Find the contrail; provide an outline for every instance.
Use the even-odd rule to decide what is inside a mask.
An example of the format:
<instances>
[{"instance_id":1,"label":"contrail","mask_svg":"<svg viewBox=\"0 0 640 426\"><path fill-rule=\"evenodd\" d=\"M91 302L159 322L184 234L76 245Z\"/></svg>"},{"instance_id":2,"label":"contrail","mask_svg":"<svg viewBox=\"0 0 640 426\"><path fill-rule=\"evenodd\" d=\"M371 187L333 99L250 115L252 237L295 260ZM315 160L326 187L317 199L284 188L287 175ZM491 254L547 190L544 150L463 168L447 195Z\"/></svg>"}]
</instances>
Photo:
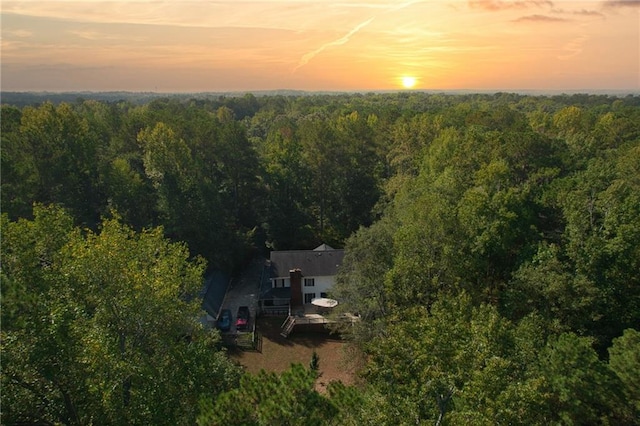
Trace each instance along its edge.
<instances>
[{"instance_id":1,"label":"contrail","mask_svg":"<svg viewBox=\"0 0 640 426\"><path fill-rule=\"evenodd\" d=\"M303 56L296 67L293 69L292 73L294 73L300 68L306 64L317 55L329 47L341 45L347 43L351 37L363 28L370 24L377 16L373 16L373 17L359 24L344 36L337 40L327 43L326 43L315 50L308 53ZM420 3L424 0L409 0L400 2L393 6L385 8L385 12L394 12L405 8L417 3Z\"/></svg>"},{"instance_id":2,"label":"contrail","mask_svg":"<svg viewBox=\"0 0 640 426\"><path fill-rule=\"evenodd\" d=\"M315 50L308 53L303 56L300 61L298 65L294 68L293 72L297 71L301 67L305 65L312 59L317 55L326 49L330 47L335 46L342 45L348 42L351 37L363 28L370 24L375 18L374 16L366 21L362 22L342 37L338 39L324 44Z\"/></svg>"},{"instance_id":3,"label":"contrail","mask_svg":"<svg viewBox=\"0 0 640 426\"><path fill-rule=\"evenodd\" d=\"M397 11L418 3L422 3L424 1L422 0L411 0L404 2L400 3L397 5L388 9L388 11Z\"/></svg>"}]
</instances>

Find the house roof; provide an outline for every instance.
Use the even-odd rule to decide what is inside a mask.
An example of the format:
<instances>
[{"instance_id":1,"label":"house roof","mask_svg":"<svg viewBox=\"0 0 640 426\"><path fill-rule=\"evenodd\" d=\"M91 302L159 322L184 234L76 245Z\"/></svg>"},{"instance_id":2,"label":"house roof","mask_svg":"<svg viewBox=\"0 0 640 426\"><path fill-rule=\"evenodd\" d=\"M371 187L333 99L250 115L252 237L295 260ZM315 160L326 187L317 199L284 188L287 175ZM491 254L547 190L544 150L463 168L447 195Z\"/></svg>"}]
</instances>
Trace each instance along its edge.
<instances>
[{"instance_id":1,"label":"house roof","mask_svg":"<svg viewBox=\"0 0 640 426\"><path fill-rule=\"evenodd\" d=\"M289 271L295 269L300 269L303 276L332 276L336 275L344 257L344 250L340 249L334 249L324 244L312 250L273 251L270 256L271 266L271 278L285 277L289 277Z\"/></svg>"},{"instance_id":2,"label":"house roof","mask_svg":"<svg viewBox=\"0 0 640 426\"><path fill-rule=\"evenodd\" d=\"M201 291L202 300L202 306L207 313L214 318L217 317L222 306L229 282L229 277L220 270L215 270L205 276L204 285Z\"/></svg>"}]
</instances>

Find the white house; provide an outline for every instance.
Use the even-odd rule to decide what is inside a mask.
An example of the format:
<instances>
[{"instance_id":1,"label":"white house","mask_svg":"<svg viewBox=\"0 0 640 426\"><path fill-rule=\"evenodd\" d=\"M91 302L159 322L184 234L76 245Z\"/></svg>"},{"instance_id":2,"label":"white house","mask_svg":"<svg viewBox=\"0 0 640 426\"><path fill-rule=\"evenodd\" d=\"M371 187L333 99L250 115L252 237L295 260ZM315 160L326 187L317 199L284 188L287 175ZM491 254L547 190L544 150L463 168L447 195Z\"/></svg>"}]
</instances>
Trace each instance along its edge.
<instances>
[{"instance_id":1,"label":"white house","mask_svg":"<svg viewBox=\"0 0 640 426\"><path fill-rule=\"evenodd\" d=\"M334 249L325 243L312 250L273 251L270 255L270 272L271 290L262 297L266 298L270 297L274 305L291 304L291 306L298 306L311 303L314 298L326 297L334 284L336 275L344 257L344 249Z\"/></svg>"}]
</instances>

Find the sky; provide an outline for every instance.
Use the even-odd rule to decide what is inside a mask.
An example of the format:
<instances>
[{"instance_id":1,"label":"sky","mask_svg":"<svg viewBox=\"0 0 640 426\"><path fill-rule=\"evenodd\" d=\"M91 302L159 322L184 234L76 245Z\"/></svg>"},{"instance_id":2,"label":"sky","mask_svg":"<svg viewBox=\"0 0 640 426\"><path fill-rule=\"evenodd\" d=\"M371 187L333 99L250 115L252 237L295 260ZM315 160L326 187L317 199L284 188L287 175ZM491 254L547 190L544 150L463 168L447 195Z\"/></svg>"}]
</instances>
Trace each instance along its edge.
<instances>
[{"instance_id":1,"label":"sky","mask_svg":"<svg viewBox=\"0 0 640 426\"><path fill-rule=\"evenodd\" d=\"M322 0L187 0L157 1L141 0L1 1L1 85L3 91L98 91L199 92L282 90L329 91L438 90L518 91L523 90L560 91L640 91L640 0L598 0L580 1L558 0Z\"/></svg>"}]
</instances>

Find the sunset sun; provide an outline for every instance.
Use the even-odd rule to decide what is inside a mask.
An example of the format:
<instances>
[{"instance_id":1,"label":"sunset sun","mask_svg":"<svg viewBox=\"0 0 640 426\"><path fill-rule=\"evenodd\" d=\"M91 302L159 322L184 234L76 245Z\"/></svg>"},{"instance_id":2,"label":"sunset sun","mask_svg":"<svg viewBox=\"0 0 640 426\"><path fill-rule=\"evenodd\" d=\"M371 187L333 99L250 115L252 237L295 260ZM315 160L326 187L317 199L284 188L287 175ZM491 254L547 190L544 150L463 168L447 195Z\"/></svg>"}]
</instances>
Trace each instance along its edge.
<instances>
[{"instance_id":1,"label":"sunset sun","mask_svg":"<svg viewBox=\"0 0 640 426\"><path fill-rule=\"evenodd\" d=\"M409 76L405 76L403 77L402 78L402 83L403 87L409 89L414 87L417 81L415 77Z\"/></svg>"}]
</instances>

